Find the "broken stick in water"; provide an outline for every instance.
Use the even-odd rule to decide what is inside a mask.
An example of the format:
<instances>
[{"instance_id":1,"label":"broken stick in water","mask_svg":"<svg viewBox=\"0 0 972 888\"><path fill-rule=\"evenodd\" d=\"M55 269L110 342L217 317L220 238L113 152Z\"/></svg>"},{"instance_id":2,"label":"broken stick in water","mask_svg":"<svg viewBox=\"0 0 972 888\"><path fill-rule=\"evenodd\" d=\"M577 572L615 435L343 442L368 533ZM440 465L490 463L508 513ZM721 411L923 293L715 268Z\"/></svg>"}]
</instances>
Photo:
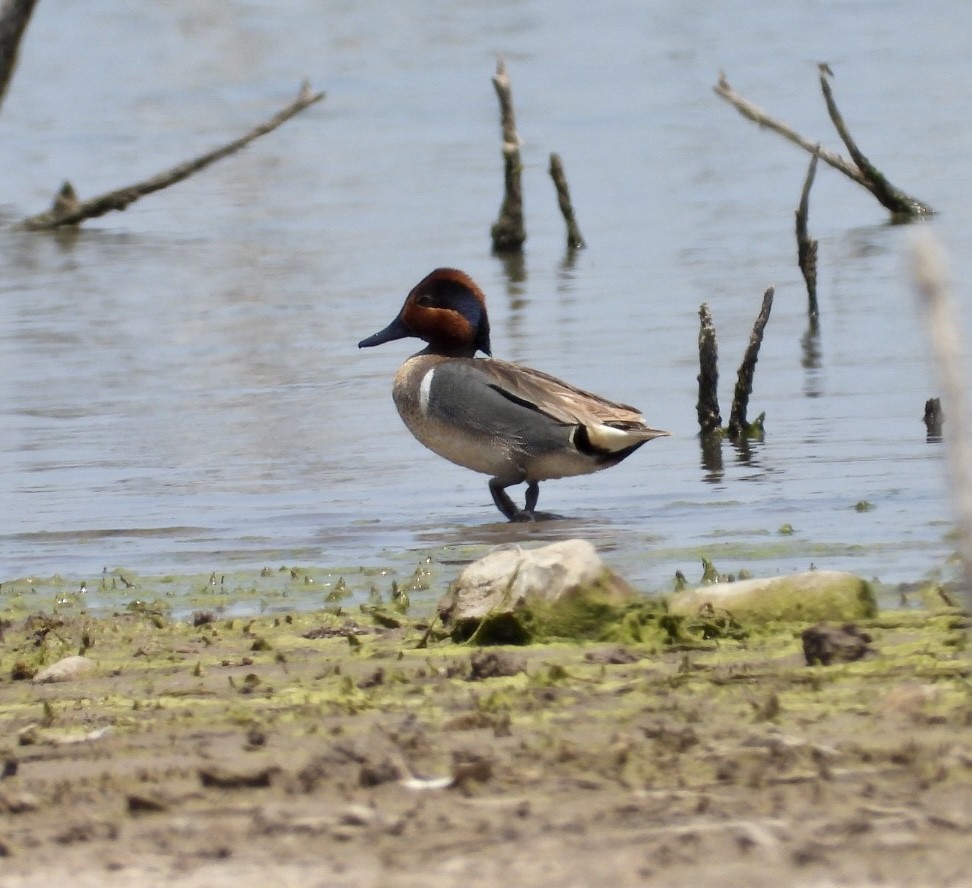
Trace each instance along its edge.
<instances>
[{"instance_id":1,"label":"broken stick in water","mask_svg":"<svg viewBox=\"0 0 972 888\"><path fill-rule=\"evenodd\" d=\"M925 403L923 420L926 426L926 435L929 442L934 443L941 442L944 422L944 415L941 406L940 398L929 398Z\"/></svg>"},{"instance_id":2,"label":"broken stick in water","mask_svg":"<svg viewBox=\"0 0 972 888\"><path fill-rule=\"evenodd\" d=\"M714 431L720 431L722 422L718 399L718 350L715 331L709 306L704 302L699 308L700 328L698 340L700 367L700 372L697 378L699 387L697 411L698 420L703 436Z\"/></svg>"},{"instance_id":3,"label":"broken stick in water","mask_svg":"<svg viewBox=\"0 0 972 888\"><path fill-rule=\"evenodd\" d=\"M749 343L738 371L727 434L731 440L737 440L761 432L764 415L762 414L751 424L747 420L748 399L752 392L753 378L765 327L770 315L775 289L771 287L765 291L760 311L754 324Z\"/></svg>"},{"instance_id":4,"label":"broken stick in water","mask_svg":"<svg viewBox=\"0 0 972 888\"><path fill-rule=\"evenodd\" d=\"M808 232L809 195L814 179L819 153L819 145L811 160L802 191L800 203L796 213L796 236L798 248L798 263L806 283L808 295L808 314L812 321L819 317L816 287L818 241L810 237Z\"/></svg>"},{"instance_id":5,"label":"broken stick in water","mask_svg":"<svg viewBox=\"0 0 972 888\"><path fill-rule=\"evenodd\" d=\"M491 228L493 248L496 252L519 252L526 239L526 234L524 221L521 178L522 166L520 151L520 140L517 132L513 106L511 84L504 61L501 57L497 63L497 69L492 81L500 104L503 145L504 175L504 197L498 218Z\"/></svg>"},{"instance_id":6,"label":"broken stick in water","mask_svg":"<svg viewBox=\"0 0 972 888\"><path fill-rule=\"evenodd\" d=\"M17 63L20 43L37 0L9 0L0 5L0 105L2 103Z\"/></svg>"},{"instance_id":7,"label":"broken stick in water","mask_svg":"<svg viewBox=\"0 0 972 888\"><path fill-rule=\"evenodd\" d=\"M567 228L567 247L569 251L584 248L586 244L577 225L572 205L568 186L561 158L557 153L551 153L549 171L555 187L558 199L558 203Z\"/></svg>"}]
</instances>

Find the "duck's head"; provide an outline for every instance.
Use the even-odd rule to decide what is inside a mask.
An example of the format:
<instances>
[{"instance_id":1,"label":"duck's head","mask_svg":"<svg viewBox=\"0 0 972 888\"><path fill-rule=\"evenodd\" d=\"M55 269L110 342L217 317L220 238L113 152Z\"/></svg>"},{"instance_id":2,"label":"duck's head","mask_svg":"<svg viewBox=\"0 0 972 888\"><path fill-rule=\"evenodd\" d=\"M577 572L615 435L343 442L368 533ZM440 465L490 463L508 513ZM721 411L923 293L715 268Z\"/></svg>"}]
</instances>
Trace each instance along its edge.
<instances>
[{"instance_id":1,"label":"duck's head","mask_svg":"<svg viewBox=\"0 0 972 888\"><path fill-rule=\"evenodd\" d=\"M472 279L462 271L448 268L438 268L417 284L408 295L397 317L383 330L359 342L359 348L371 347L402 338L415 337L429 343L429 352L453 356L471 357L478 351L491 355L489 324L484 295Z\"/></svg>"}]
</instances>

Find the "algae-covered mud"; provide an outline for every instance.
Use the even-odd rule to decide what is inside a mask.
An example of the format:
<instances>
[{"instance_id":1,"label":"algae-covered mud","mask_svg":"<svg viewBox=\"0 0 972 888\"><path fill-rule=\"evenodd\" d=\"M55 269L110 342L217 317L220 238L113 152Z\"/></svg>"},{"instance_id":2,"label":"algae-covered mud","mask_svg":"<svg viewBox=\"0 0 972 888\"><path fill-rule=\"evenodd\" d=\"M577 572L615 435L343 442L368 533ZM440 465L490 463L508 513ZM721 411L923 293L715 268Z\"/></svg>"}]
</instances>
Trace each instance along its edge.
<instances>
[{"instance_id":1,"label":"algae-covered mud","mask_svg":"<svg viewBox=\"0 0 972 888\"><path fill-rule=\"evenodd\" d=\"M213 600L166 608L165 584L139 582L141 595L114 611L84 611L75 601L41 609L4 583L0 683L0 885L78 885L498 885L961 885L972 881L972 704L965 650L966 620L936 593L916 598L912 610L886 610L855 625L869 639L864 659L826 667L805 665L800 624L668 619L661 604L626 613L626 626L606 625L610 640L482 648L454 644L398 597L397 609L383 578L374 602L325 601L315 610L287 610L285 598L243 617L220 611ZM43 669L67 657L83 666L73 679L45 682Z\"/></svg>"}]
</instances>

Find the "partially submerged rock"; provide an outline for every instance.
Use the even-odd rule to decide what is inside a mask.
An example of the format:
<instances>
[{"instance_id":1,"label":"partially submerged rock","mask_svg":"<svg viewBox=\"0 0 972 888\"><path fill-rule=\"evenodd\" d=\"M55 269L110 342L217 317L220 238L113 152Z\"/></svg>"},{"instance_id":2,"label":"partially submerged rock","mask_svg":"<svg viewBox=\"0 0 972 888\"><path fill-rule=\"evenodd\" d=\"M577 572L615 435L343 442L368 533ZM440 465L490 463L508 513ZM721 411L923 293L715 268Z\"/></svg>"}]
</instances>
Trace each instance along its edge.
<instances>
[{"instance_id":1,"label":"partially submerged rock","mask_svg":"<svg viewBox=\"0 0 972 888\"><path fill-rule=\"evenodd\" d=\"M856 575L834 571L809 571L783 576L713 584L678 592L669 601L670 612L677 615L693 616L705 611L729 611L735 617L754 621L845 622L874 617L877 609L874 593L869 583Z\"/></svg>"},{"instance_id":2,"label":"partially submerged rock","mask_svg":"<svg viewBox=\"0 0 972 888\"><path fill-rule=\"evenodd\" d=\"M440 618L455 640L463 641L473 636L481 643L524 643L539 637L591 638L597 636L606 623L616 618L624 604L638 597L633 589L605 565L589 542L577 538L526 551L518 547L497 549L465 568L438 605Z\"/></svg>"},{"instance_id":3,"label":"partially submerged rock","mask_svg":"<svg viewBox=\"0 0 972 888\"><path fill-rule=\"evenodd\" d=\"M63 682L75 680L89 674L94 666L93 661L83 656L76 655L66 657L50 665L36 673L32 679L33 683L44 683Z\"/></svg>"}]
</instances>

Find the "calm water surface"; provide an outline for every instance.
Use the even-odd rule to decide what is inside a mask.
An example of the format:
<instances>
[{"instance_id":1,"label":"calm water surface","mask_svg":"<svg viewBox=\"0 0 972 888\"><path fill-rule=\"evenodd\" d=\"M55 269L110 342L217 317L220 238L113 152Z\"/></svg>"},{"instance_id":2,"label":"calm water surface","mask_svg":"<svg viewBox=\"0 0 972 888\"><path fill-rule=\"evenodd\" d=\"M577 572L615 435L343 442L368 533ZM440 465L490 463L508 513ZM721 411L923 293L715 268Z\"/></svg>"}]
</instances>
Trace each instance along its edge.
<instances>
[{"instance_id":1,"label":"calm water surface","mask_svg":"<svg viewBox=\"0 0 972 888\"><path fill-rule=\"evenodd\" d=\"M586 536L645 590L667 589L676 568L695 578L703 554L723 569L773 573L811 566L854 570L890 583L918 580L942 568L950 554L951 518L941 446L925 442L923 401L937 392L906 266L907 227L891 226L874 200L830 169L821 169L811 200L810 232L820 241L820 330L808 338L805 289L795 264L793 217L808 157L742 119L711 92L721 68L740 91L810 137L839 148L816 85L816 61L832 64L838 101L860 144L894 181L942 211L932 224L951 253L955 280L972 282L972 56L972 6L953 0L931 17L903 0L847 2L598 4L565 15L554 0L370 3L106 2L38 6L0 122L0 208L7 223L44 208L65 177L85 196L126 184L234 137L286 104L306 74L327 100L208 172L65 236L0 231L0 577L95 574L120 566L152 574L286 564L371 565L473 555L498 542ZM649 422L673 431L609 473L542 485L540 506L571 517L532 528L500 524L483 477L450 465L422 449L400 424L390 398L391 376L414 347L407 341L360 353L355 343L391 320L408 288L443 263L470 271L490 298L494 354L538 367L644 409ZM695 417L698 307L708 301L720 336L723 413L728 416L732 382L765 287L778 292L758 365L751 412L766 411L767 438L743 454L726 445L721 470L702 465ZM488 231L501 199L498 111L490 80L497 51L509 62L521 135L529 242L521 262L491 256ZM569 257L546 166L550 151L562 154L588 250Z\"/></svg>"}]
</instances>

